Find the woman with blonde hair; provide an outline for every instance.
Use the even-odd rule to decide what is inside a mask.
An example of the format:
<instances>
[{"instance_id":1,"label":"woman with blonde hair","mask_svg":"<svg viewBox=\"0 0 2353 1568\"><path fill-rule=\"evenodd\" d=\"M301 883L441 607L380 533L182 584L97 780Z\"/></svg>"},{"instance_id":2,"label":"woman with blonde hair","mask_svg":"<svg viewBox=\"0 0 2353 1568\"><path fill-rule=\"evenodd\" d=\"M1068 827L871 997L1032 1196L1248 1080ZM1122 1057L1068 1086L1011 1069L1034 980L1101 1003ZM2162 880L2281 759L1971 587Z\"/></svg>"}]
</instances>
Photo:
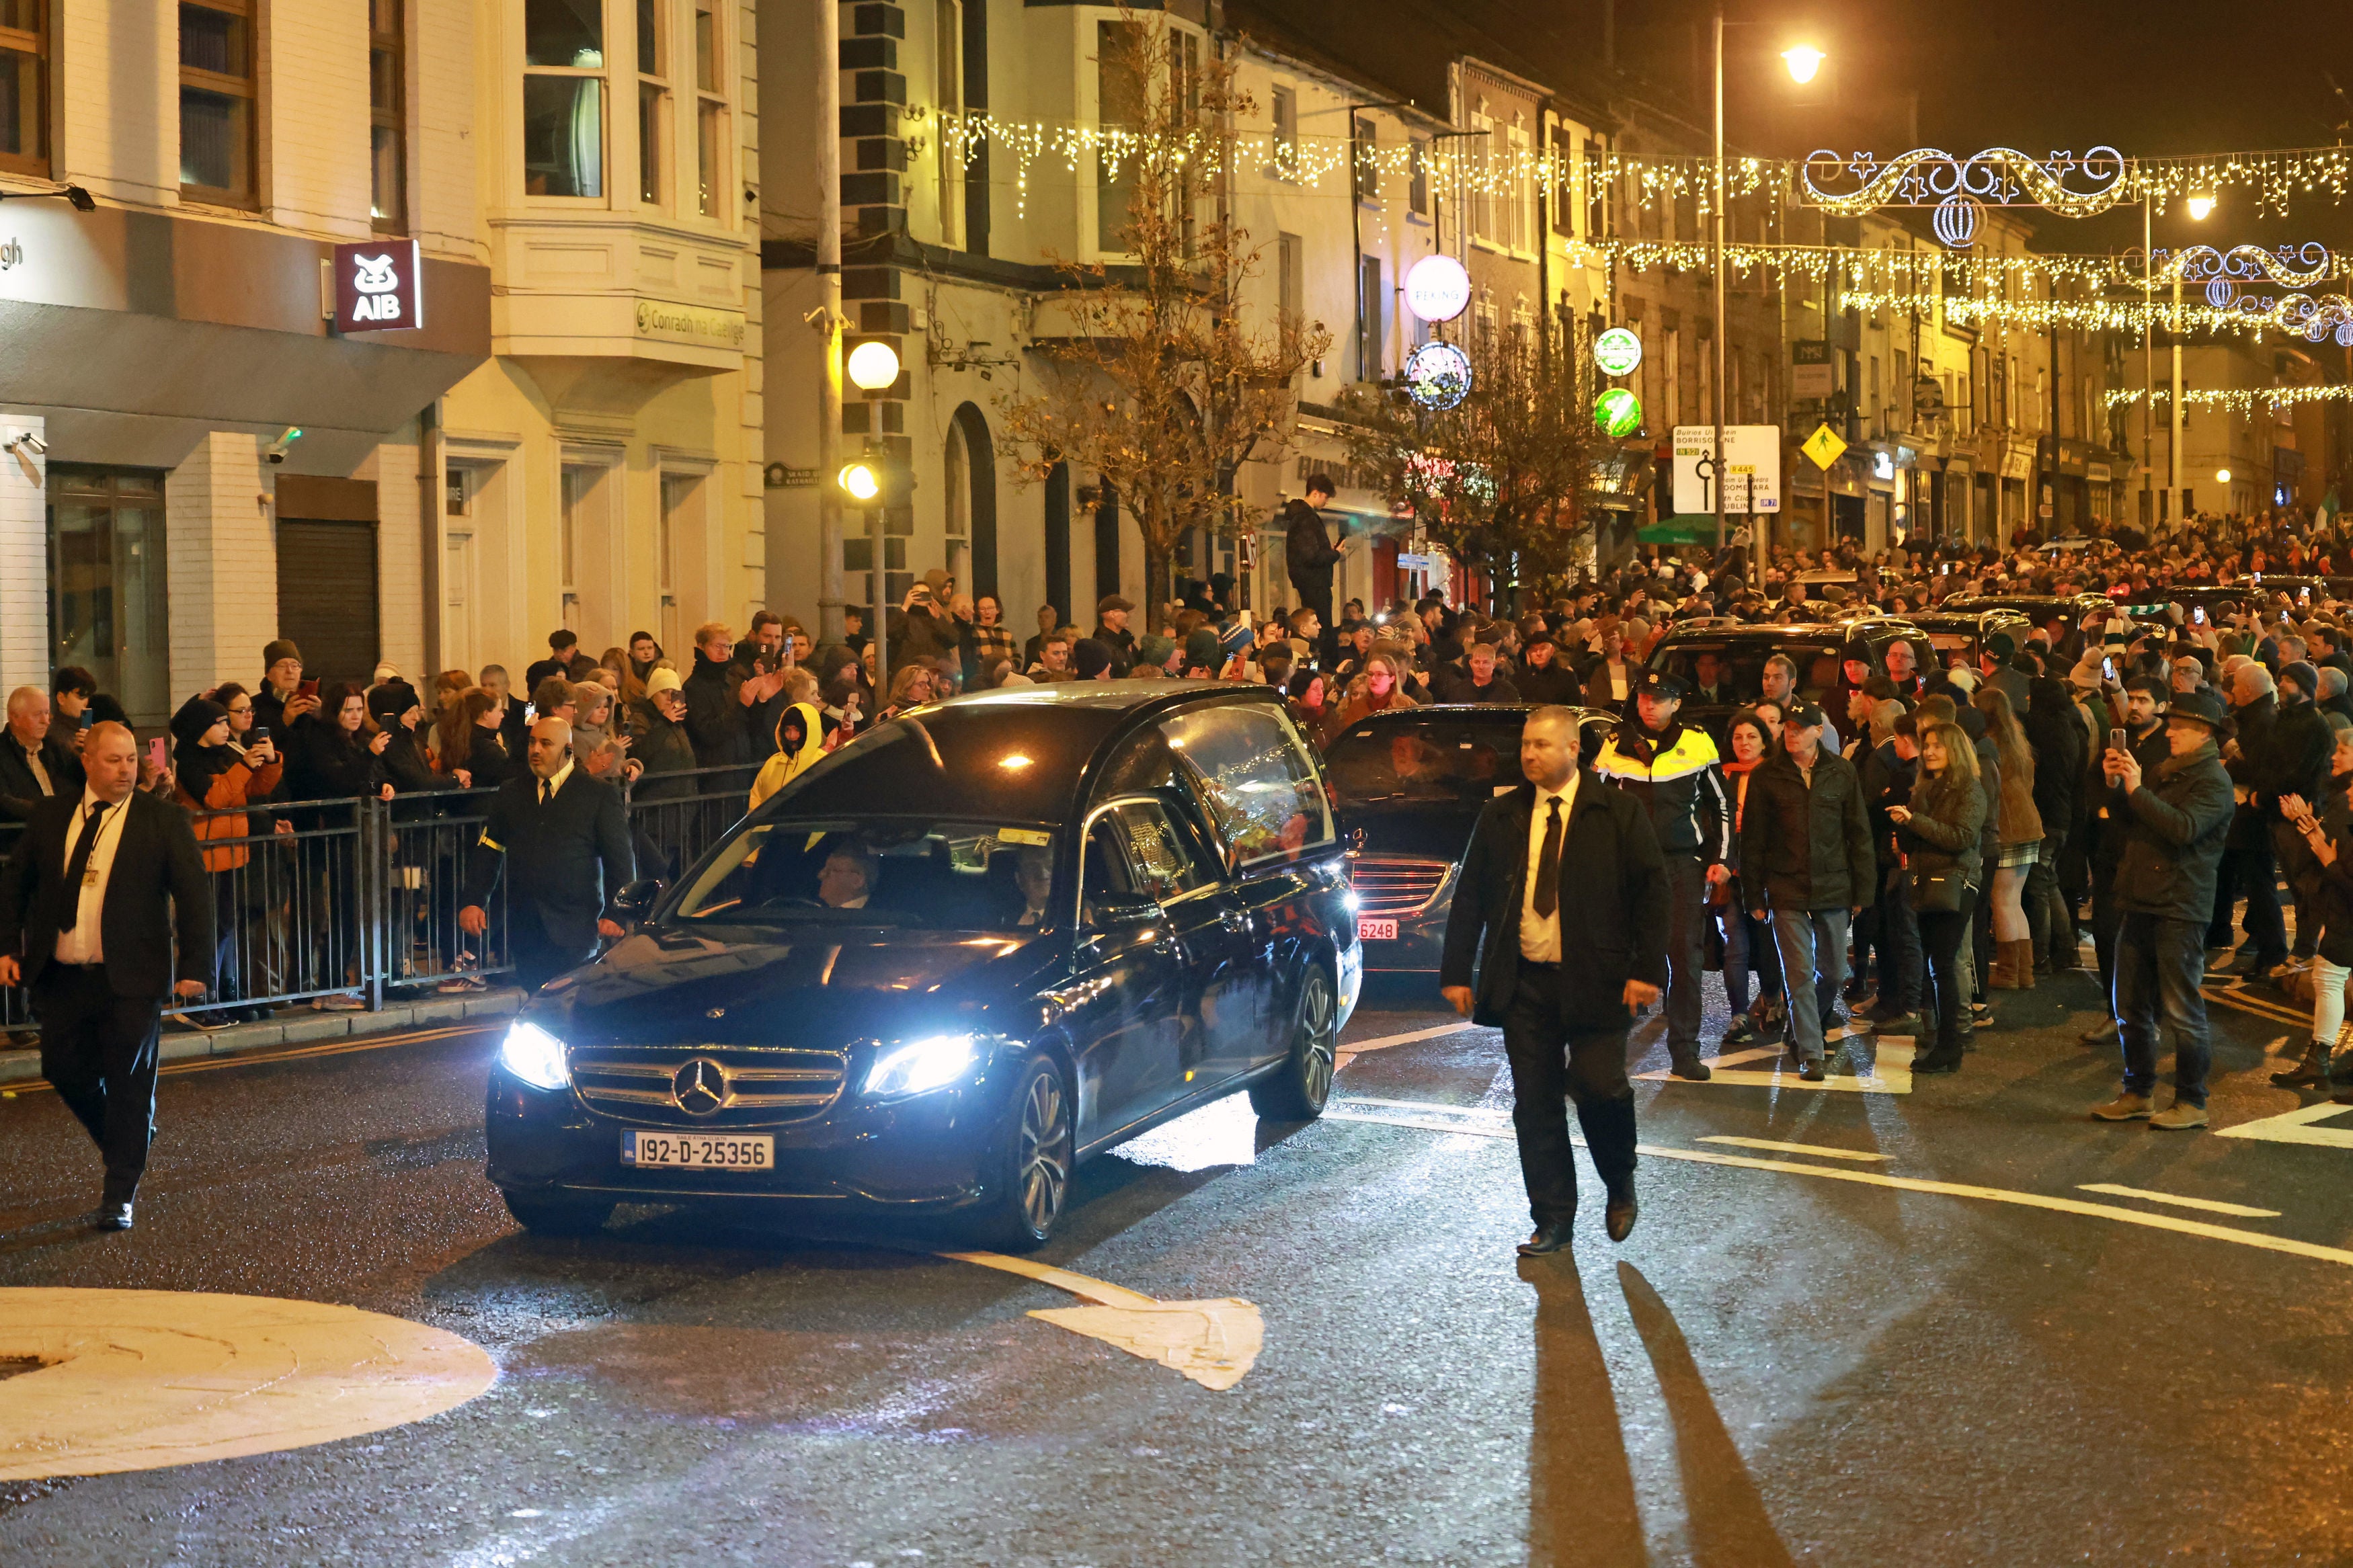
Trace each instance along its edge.
<instances>
[{"instance_id":1,"label":"woman with blonde hair","mask_svg":"<svg viewBox=\"0 0 2353 1568\"><path fill-rule=\"evenodd\" d=\"M1990 803L1995 819L1998 856L1990 884L1993 952L1988 974L1989 989L2030 989L2034 986L2032 930L2023 909L2022 889L2038 856L2045 830L2032 796L2035 759L2007 694L1989 685L1977 691L1971 703L1984 715L1999 762L2000 798Z\"/></svg>"},{"instance_id":2,"label":"woman with blonde hair","mask_svg":"<svg viewBox=\"0 0 2353 1568\"><path fill-rule=\"evenodd\" d=\"M1926 973L1925 1016L1933 1019L1933 1037L1922 1038L1913 1071L1930 1074L1957 1071L1974 1025L1963 1008L1964 988L1958 960L1959 945L1972 918L1981 879L1980 840L1987 805L1971 741L1957 724L1932 721L1918 727L1922 769L1908 805L1891 805L1886 815L1896 826L1905 858L1904 893L1915 915Z\"/></svg>"},{"instance_id":3,"label":"woman with blonde hair","mask_svg":"<svg viewBox=\"0 0 2353 1568\"><path fill-rule=\"evenodd\" d=\"M1330 718L1329 738L1335 738L1356 721L1370 714L1396 708L1409 708L1417 705L1406 690L1396 655L1378 647L1366 658L1359 679L1363 684L1360 694L1352 681L1348 698Z\"/></svg>"}]
</instances>

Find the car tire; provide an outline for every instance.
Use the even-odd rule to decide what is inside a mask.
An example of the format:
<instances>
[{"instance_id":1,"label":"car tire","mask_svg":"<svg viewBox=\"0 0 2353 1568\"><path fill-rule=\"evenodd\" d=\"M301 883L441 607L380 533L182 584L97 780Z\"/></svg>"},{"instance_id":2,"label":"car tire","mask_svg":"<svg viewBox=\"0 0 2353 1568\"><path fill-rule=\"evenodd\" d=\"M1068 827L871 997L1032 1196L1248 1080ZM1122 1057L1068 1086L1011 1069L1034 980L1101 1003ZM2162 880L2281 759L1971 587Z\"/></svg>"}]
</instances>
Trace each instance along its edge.
<instances>
[{"instance_id":1,"label":"car tire","mask_svg":"<svg viewBox=\"0 0 2353 1568\"><path fill-rule=\"evenodd\" d=\"M1339 1026L1336 989L1323 963L1312 963L1300 984L1297 1016L1289 1051L1278 1071L1249 1088L1252 1109L1261 1119L1287 1121L1305 1121L1320 1116L1329 1097L1335 1073Z\"/></svg>"},{"instance_id":2,"label":"car tire","mask_svg":"<svg viewBox=\"0 0 2353 1568\"><path fill-rule=\"evenodd\" d=\"M1073 1111L1068 1081L1053 1056L1036 1050L1022 1062L1007 1121L985 1177L986 1205L971 1226L977 1241L990 1249L1012 1252L1029 1251L1046 1243L1067 1205L1075 1151Z\"/></svg>"},{"instance_id":3,"label":"car tire","mask_svg":"<svg viewBox=\"0 0 2353 1568\"><path fill-rule=\"evenodd\" d=\"M508 1192L502 1194L509 1214L528 1231L537 1235L578 1237L593 1234L603 1228L616 1208L616 1202L569 1198L523 1197Z\"/></svg>"}]
</instances>

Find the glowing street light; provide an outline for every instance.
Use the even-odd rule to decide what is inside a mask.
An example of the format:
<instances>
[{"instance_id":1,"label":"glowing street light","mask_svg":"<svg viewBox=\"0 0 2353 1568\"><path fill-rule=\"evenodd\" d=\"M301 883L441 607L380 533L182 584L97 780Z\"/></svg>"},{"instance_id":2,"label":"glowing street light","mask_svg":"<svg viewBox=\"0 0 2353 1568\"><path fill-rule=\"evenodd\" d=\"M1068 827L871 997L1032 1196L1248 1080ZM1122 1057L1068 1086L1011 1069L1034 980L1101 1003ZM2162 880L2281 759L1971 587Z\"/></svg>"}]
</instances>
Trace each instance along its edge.
<instances>
[{"instance_id":1,"label":"glowing street light","mask_svg":"<svg viewBox=\"0 0 2353 1568\"><path fill-rule=\"evenodd\" d=\"M2192 194L2188 199L2186 205L2189 216L2195 221L2201 221L2209 216L2216 205L2216 198L2210 194Z\"/></svg>"},{"instance_id":2,"label":"glowing street light","mask_svg":"<svg viewBox=\"0 0 2353 1568\"><path fill-rule=\"evenodd\" d=\"M2218 483L2226 484L2230 483L2232 479L2231 469L2226 468L2217 470L2215 477Z\"/></svg>"},{"instance_id":3,"label":"glowing street light","mask_svg":"<svg viewBox=\"0 0 2353 1568\"><path fill-rule=\"evenodd\" d=\"M843 466L839 473L837 481L845 494L860 502L871 502L880 495L882 487L880 475L872 465L863 460L855 460Z\"/></svg>"},{"instance_id":4,"label":"glowing street light","mask_svg":"<svg viewBox=\"0 0 2353 1568\"><path fill-rule=\"evenodd\" d=\"M879 341L871 341L861 344L850 353L846 367L849 377L855 385L869 393L878 392L892 386L899 378L901 366L898 355L889 344Z\"/></svg>"},{"instance_id":5,"label":"glowing street light","mask_svg":"<svg viewBox=\"0 0 2353 1568\"><path fill-rule=\"evenodd\" d=\"M1801 45L1781 52L1781 57L1787 64L1790 76L1796 83L1804 84L1811 81L1826 57L1823 53L1809 45Z\"/></svg>"}]
</instances>

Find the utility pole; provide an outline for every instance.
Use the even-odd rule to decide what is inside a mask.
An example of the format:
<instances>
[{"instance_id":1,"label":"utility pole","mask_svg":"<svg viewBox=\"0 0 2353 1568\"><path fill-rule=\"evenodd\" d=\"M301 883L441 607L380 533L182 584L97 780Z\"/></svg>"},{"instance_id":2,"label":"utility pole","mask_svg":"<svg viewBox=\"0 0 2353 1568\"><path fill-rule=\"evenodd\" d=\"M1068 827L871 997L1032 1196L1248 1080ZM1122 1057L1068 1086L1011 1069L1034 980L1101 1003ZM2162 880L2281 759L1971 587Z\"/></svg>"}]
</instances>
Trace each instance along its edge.
<instances>
[{"instance_id":1,"label":"utility pole","mask_svg":"<svg viewBox=\"0 0 2353 1568\"><path fill-rule=\"evenodd\" d=\"M2174 500L2170 504L2181 510L2176 519L2177 525L2186 525L2188 507L2183 500L2181 441L2183 433L2182 353L2181 341L2182 279L2181 258L2178 253L2168 265L2172 276L2171 348L2171 397L2169 410L2169 488Z\"/></svg>"},{"instance_id":2,"label":"utility pole","mask_svg":"<svg viewBox=\"0 0 2353 1568\"><path fill-rule=\"evenodd\" d=\"M1720 4L1715 10L1713 27L1714 55L1713 288L1715 318L1713 348L1715 363L1712 491L1714 505L1715 561L1722 561L1726 542L1725 408L1728 330L1725 266L1725 222L1724 16Z\"/></svg>"},{"instance_id":3,"label":"utility pole","mask_svg":"<svg viewBox=\"0 0 2353 1568\"><path fill-rule=\"evenodd\" d=\"M2153 347L2153 246L2150 195L2144 189L2144 379L2141 523L2152 540L2158 535L2157 512L2148 493L2153 474L2153 399L2154 395Z\"/></svg>"},{"instance_id":4,"label":"utility pole","mask_svg":"<svg viewBox=\"0 0 2353 1568\"><path fill-rule=\"evenodd\" d=\"M843 593L843 503L834 480L841 464L843 370L841 349L841 242L839 5L836 0L816 0L817 41L816 144L819 219L815 261L819 302L810 320L822 335L818 416L818 427L819 641L839 645L846 637ZM872 634L879 637L883 629L878 543L877 597L869 620Z\"/></svg>"}]
</instances>

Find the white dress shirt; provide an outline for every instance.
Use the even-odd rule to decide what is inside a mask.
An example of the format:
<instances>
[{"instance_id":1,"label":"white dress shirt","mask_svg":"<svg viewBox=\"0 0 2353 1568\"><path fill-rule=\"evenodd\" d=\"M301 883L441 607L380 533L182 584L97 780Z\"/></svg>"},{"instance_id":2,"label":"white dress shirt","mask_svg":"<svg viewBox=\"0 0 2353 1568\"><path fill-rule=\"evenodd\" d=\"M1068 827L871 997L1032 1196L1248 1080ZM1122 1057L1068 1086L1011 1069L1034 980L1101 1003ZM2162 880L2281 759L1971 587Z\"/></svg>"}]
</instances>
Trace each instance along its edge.
<instances>
[{"instance_id":1,"label":"white dress shirt","mask_svg":"<svg viewBox=\"0 0 2353 1568\"><path fill-rule=\"evenodd\" d=\"M43 797L55 796L56 789L42 756L42 745L37 743L28 746L21 746L29 770Z\"/></svg>"},{"instance_id":2,"label":"white dress shirt","mask_svg":"<svg viewBox=\"0 0 2353 1568\"><path fill-rule=\"evenodd\" d=\"M1523 958L1535 963L1557 963L1563 960L1559 901L1568 891L1556 881L1556 893L1555 910L1550 915L1538 915L1534 904L1552 803L1558 802L1562 849L1566 847L1567 827L1578 785L1578 774L1573 770L1565 784L1558 791L1537 790L1532 812L1523 907L1520 921L1520 948Z\"/></svg>"},{"instance_id":3,"label":"white dress shirt","mask_svg":"<svg viewBox=\"0 0 2353 1568\"><path fill-rule=\"evenodd\" d=\"M90 855L83 885L77 889L79 900L75 928L58 934L54 952L56 962L79 964L102 963L102 908L113 858L131 805L127 801L109 805L98 826L99 837ZM103 802L86 787L76 818L66 837L60 875L70 868L78 843L87 830L90 808Z\"/></svg>"},{"instance_id":4,"label":"white dress shirt","mask_svg":"<svg viewBox=\"0 0 2353 1568\"><path fill-rule=\"evenodd\" d=\"M554 798L575 770L575 763L569 761L553 776L538 783L538 796L540 803L543 805Z\"/></svg>"}]
</instances>

